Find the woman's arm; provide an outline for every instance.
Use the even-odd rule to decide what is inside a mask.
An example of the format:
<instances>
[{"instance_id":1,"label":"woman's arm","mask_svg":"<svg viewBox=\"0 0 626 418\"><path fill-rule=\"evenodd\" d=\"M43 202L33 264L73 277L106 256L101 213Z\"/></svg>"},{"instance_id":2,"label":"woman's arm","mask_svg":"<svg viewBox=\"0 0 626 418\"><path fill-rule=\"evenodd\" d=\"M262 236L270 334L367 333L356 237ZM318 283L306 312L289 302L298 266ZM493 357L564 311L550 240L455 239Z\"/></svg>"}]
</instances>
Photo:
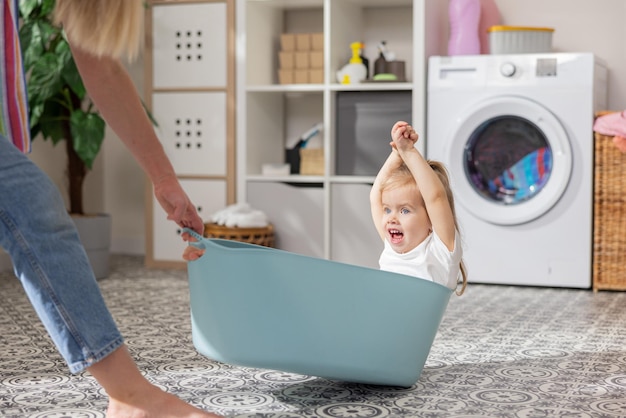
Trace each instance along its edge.
<instances>
[{"instance_id":1,"label":"woman's arm","mask_svg":"<svg viewBox=\"0 0 626 418\"><path fill-rule=\"evenodd\" d=\"M89 95L108 124L123 142L152 182L155 196L168 215L168 219L175 221L180 226L189 227L202 235L204 226L193 205L180 185L170 161L166 155L142 104L137 91L126 70L118 59L105 56L98 57L72 45L73 56Z\"/></svg>"}]
</instances>

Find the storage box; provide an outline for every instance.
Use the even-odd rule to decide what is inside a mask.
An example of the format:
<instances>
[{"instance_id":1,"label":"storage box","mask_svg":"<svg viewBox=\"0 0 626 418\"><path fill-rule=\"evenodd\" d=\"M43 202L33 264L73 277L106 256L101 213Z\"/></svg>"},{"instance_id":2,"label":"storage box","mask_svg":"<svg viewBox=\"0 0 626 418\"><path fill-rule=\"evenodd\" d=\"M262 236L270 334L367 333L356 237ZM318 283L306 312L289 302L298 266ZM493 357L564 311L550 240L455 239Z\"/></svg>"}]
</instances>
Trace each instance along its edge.
<instances>
[{"instance_id":1,"label":"storage box","mask_svg":"<svg viewBox=\"0 0 626 418\"><path fill-rule=\"evenodd\" d=\"M322 69L324 64L323 53L323 51L312 51L308 53L309 57L308 59L309 61L309 68L314 69Z\"/></svg>"},{"instance_id":2,"label":"storage box","mask_svg":"<svg viewBox=\"0 0 626 418\"><path fill-rule=\"evenodd\" d=\"M293 84L295 81L295 74L294 70L284 70L282 69L278 71L279 83L282 84Z\"/></svg>"},{"instance_id":3,"label":"storage box","mask_svg":"<svg viewBox=\"0 0 626 418\"><path fill-rule=\"evenodd\" d=\"M302 70L298 70L294 71L294 83L299 84L305 84L309 83L309 70L303 69Z\"/></svg>"},{"instance_id":4,"label":"storage box","mask_svg":"<svg viewBox=\"0 0 626 418\"><path fill-rule=\"evenodd\" d=\"M300 34L296 34L296 50L299 51L305 51L307 52L311 50L311 35L308 33L302 33Z\"/></svg>"},{"instance_id":5,"label":"storage box","mask_svg":"<svg viewBox=\"0 0 626 418\"><path fill-rule=\"evenodd\" d=\"M323 51L324 47L324 37L323 33L312 33L311 36L311 49L315 51Z\"/></svg>"},{"instance_id":6,"label":"storage box","mask_svg":"<svg viewBox=\"0 0 626 418\"><path fill-rule=\"evenodd\" d=\"M300 151L300 175L324 175L324 148L301 148Z\"/></svg>"},{"instance_id":7,"label":"storage box","mask_svg":"<svg viewBox=\"0 0 626 418\"><path fill-rule=\"evenodd\" d=\"M279 61L280 69L287 70L291 70L295 68L295 64L296 60L294 52L286 52L282 51L280 52L279 53Z\"/></svg>"},{"instance_id":8,"label":"storage box","mask_svg":"<svg viewBox=\"0 0 626 418\"><path fill-rule=\"evenodd\" d=\"M305 69L309 69L310 65L309 52L306 52L298 51L296 52L295 53L295 68L298 70Z\"/></svg>"},{"instance_id":9,"label":"storage box","mask_svg":"<svg viewBox=\"0 0 626 418\"><path fill-rule=\"evenodd\" d=\"M294 51L296 48L296 38L295 34L286 33L282 33L280 37L281 50L284 51Z\"/></svg>"},{"instance_id":10,"label":"storage box","mask_svg":"<svg viewBox=\"0 0 626 418\"><path fill-rule=\"evenodd\" d=\"M309 73L308 82L312 84L323 84L324 82L324 77L323 70L321 69L314 69L308 71Z\"/></svg>"},{"instance_id":11,"label":"storage box","mask_svg":"<svg viewBox=\"0 0 626 418\"><path fill-rule=\"evenodd\" d=\"M552 37L554 29L550 28L538 27L506 26L493 26L488 29L489 35L490 54L497 54L534 53L544 53L552 51Z\"/></svg>"},{"instance_id":12,"label":"storage box","mask_svg":"<svg viewBox=\"0 0 626 418\"><path fill-rule=\"evenodd\" d=\"M595 133L594 138L595 157L594 180L594 234L593 257L593 290L626 290L626 176L623 172L626 168L626 153L622 153L613 143L611 137ZM600 116L609 112L601 112L595 115Z\"/></svg>"}]
</instances>

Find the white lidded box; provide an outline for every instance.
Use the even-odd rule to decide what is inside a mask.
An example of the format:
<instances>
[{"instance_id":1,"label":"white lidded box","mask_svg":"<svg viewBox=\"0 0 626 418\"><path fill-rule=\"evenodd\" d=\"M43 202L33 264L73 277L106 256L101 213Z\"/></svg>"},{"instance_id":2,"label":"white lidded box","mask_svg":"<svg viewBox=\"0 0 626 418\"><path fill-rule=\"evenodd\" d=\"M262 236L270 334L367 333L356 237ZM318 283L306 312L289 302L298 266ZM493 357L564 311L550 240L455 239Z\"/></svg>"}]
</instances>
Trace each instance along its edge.
<instances>
[{"instance_id":1,"label":"white lidded box","mask_svg":"<svg viewBox=\"0 0 626 418\"><path fill-rule=\"evenodd\" d=\"M554 30L553 28L539 27L511 26L493 26L488 29L489 34L490 52L492 54L536 53L542 53L551 52L552 48L552 37Z\"/></svg>"}]
</instances>

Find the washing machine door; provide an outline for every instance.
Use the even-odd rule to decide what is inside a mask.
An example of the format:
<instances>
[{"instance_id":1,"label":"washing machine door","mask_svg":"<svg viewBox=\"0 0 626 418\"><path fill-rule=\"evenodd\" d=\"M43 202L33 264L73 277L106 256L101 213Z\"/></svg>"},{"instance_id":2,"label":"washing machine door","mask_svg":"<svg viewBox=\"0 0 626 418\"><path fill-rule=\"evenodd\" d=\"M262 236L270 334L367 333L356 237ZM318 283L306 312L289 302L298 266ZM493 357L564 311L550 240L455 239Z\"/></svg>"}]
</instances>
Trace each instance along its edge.
<instances>
[{"instance_id":1,"label":"washing machine door","mask_svg":"<svg viewBox=\"0 0 626 418\"><path fill-rule=\"evenodd\" d=\"M552 208L565 191L570 177L572 162L572 152L566 132L557 118L546 108L531 100L518 97L499 96L477 103L464 115L460 117L446 152L457 201L473 215L490 223L502 225L513 225L528 222L541 216Z\"/></svg>"}]
</instances>

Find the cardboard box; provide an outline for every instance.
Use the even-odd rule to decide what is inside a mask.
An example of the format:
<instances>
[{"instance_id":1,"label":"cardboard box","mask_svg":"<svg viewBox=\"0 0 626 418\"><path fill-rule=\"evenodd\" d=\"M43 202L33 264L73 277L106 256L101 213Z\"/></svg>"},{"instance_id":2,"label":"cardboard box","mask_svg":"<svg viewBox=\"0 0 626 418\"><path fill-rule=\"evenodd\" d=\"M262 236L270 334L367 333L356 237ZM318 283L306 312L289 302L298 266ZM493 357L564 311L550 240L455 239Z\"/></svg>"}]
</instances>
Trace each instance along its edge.
<instances>
[{"instance_id":1,"label":"cardboard box","mask_svg":"<svg viewBox=\"0 0 626 418\"><path fill-rule=\"evenodd\" d=\"M324 175L324 149L317 149L301 148L300 151L301 162L300 165L300 175Z\"/></svg>"},{"instance_id":2,"label":"cardboard box","mask_svg":"<svg viewBox=\"0 0 626 418\"><path fill-rule=\"evenodd\" d=\"M324 51L312 51L308 53L309 55L309 68L314 69L322 69L324 65L323 52Z\"/></svg>"},{"instance_id":3,"label":"cardboard box","mask_svg":"<svg viewBox=\"0 0 626 418\"><path fill-rule=\"evenodd\" d=\"M296 50L299 51L307 51L307 52L311 50L311 34L307 33L303 33L301 34L296 34Z\"/></svg>"},{"instance_id":4,"label":"cardboard box","mask_svg":"<svg viewBox=\"0 0 626 418\"><path fill-rule=\"evenodd\" d=\"M295 75L293 70L282 70L282 69L278 71L279 83L282 84L293 84L295 79Z\"/></svg>"},{"instance_id":5,"label":"cardboard box","mask_svg":"<svg viewBox=\"0 0 626 418\"><path fill-rule=\"evenodd\" d=\"M294 73L294 83L299 84L305 84L309 83L309 70L295 70Z\"/></svg>"},{"instance_id":6,"label":"cardboard box","mask_svg":"<svg viewBox=\"0 0 626 418\"><path fill-rule=\"evenodd\" d=\"M296 47L296 39L295 34L283 33L280 37L281 50L287 52L291 51L295 51Z\"/></svg>"},{"instance_id":7,"label":"cardboard box","mask_svg":"<svg viewBox=\"0 0 626 418\"><path fill-rule=\"evenodd\" d=\"M288 52L282 51L280 52L279 53L279 63L280 69L289 70L294 69L295 67L295 52Z\"/></svg>"},{"instance_id":8,"label":"cardboard box","mask_svg":"<svg viewBox=\"0 0 626 418\"><path fill-rule=\"evenodd\" d=\"M324 77L323 70L321 69L311 69L313 70L309 70L309 83L316 84L323 84L324 82Z\"/></svg>"},{"instance_id":9,"label":"cardboard box","mask_svg":"<svg viewBox=\"0 0 626 418\"><path fill-rule=\"evenodd\" d=\"M309 69L310 67L310 61L309 52L304 52L298 51L294 53L295 57L295 69Z\"/></svg>"},{"instance_id":10,"label":"cardboard box","mask_svg":"<svg viewBox=\"0 0 626 418\"><path fill-rule=\"evenodd\" d=\"M323 51L324 47L324 34L322 33L312 33L311 36L311 49L315 51Z\"/></svg>"}]
</instances>

